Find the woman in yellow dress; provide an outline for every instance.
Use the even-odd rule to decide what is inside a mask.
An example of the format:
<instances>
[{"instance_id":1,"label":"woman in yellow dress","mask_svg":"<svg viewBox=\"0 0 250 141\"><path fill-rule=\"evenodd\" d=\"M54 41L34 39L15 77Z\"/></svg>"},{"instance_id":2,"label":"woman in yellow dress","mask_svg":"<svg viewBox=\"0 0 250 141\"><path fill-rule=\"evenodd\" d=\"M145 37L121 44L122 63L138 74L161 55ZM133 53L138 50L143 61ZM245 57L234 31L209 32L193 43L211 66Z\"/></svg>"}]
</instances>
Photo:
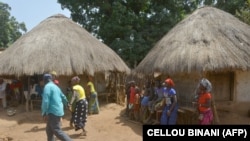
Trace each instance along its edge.
<instances>
[{"instance_id":1,"label":"woman in yellow dress","mask_svg":"<svg viewBox=\"0 0 250 141\"><path fill-rule=\"evenodd\" d=\"M68 106L69 106L70 111L73 111L72 120L75 127L75 131L82 129L82 131L81 135L86 136L86 132L85 127L87 121L88 103L86 99L85 91L83 87L79 84L80 80L81 79L77 76L76 76L72 78L71 81L73 89L73 94L70 101ZM72 103L73 105L75 101L74 111L72 108Z\"/></svg>"},{"instance_id":2,"label":"woman in yellow dress","mask_svg":"<svg viewBox=\"0 0 250 141\"><path fill-rule=\"evenodd\" d=\"M93 79L90 75L89 77L89 82L87 84L89 94L88 98L89 102L88 100L89 105L88 110L90 115L93 114L99 114L100 110L99 109L99 104L97 91L96 91L93 83Z\"/></svg>"}]
</instances>

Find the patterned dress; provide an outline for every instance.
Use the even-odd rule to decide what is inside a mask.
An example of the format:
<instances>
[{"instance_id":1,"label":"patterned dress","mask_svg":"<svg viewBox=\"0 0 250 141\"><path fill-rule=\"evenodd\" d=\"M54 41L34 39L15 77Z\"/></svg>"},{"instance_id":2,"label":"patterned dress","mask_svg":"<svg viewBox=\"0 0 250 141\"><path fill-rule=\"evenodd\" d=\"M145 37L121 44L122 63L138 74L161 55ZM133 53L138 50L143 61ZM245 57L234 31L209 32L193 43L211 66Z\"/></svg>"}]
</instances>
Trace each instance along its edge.
<instances>
[{"instance_id":1,"label":"patterned dress","mask_svg":"<svg viewBox=\"0 0 250 141\"><path fill-rule=\"evenodd\" d=\"M83 88L83 87L78 84L73 86L73 90L74 92L70 103L73 104L73 103L76 99L75 107L72 118L73 121L75 126L75 131L79 130L80 129L84 129L85 125L85 124L87 121L88 105L88 103L86 99L85 92Z\"/></svg>"}]
</instances>

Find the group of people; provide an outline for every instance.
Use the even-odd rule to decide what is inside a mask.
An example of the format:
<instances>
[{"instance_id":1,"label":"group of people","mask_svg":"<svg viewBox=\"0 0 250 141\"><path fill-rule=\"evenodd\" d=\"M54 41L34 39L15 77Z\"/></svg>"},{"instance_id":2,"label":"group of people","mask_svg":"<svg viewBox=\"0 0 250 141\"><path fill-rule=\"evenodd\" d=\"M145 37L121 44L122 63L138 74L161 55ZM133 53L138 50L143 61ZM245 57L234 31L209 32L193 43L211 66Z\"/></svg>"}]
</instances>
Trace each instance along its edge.
<instances>
[{"instance_id":1,"label":"group of people","mask_svg":"<svg viewBox=\"0 0 250 141\"><path fill-rule=\"evenodd\" d=\"M1 98L3 108L5 109L12 104L16 106L22 102L22 92L21 94L22 88L22 83L18 80L14 79L9 82L6 81L2 78L0 78L0 100ZM14 103L15 101L15 105Z\"/></svg>"},{"instance_id":2,"label":"group of people","mask_svg":"<svg viewBox=\"0 0 250 141\"><path fill-rule=\"evenodd\" d=\"M42 79L38 82L33 79L32 78L29 87L28 86L23 84L21 80L16 79L8 80L3 79L5 78L0 78L0 97L4 109L7 109L8 107L17 106L23 102L24 102L24 100L41 98L43 90L43 81ZM30 93L30 95L28 98L28 93Z\"/></svg>"},{"instance_id":3,"label":"group of people","mask_svg":"<svg viewBox=\"0 0 250 141\"><path fill-rule=\"evenodd\" d=\"M54 140L54 135L61 140L67 141L71 141L70 137L62 131L61 126L61 119L64 115L64 108L65 106L70 110L72 114L70 122L70 127L74 127L75 131L82 130L80 135L85 136L87 135L85 128L87 121L88 114L99 114L99 106L97 94L91 76L89 76L89 81L87 84L87 88L89 95L86 94L84 87L80 85L80 78L77 76L73 77L70 82L71 86L68 89L71 95L68 97L63 93L58 85L59 85L59 80L55 81L55 76L54 78L52 74L48 73L43 75L44 85L42 100L42 115L44 119L47 123L46 127L46 131L48 140Z\"/></svg>"},{"instance_id":4,"label":"group of people","mask_svg":"<svg viewBox=\"0 0 250 141\"><path fill-rule=\"evenodd\" d=\"M178 111L179 106L177 99L177 94L175 88L175 82L170 78L168 78L162 82L158 80L151 82L147 83L142 90L136 85L135 81L130 81L126 91L127 95L127 106L126 113L130 118L144 123L145 124L153 124L156 120L156 124L165 125L174 125L177 123ZM197 108L199 115L198 120L201 125L208 124L212 124L213 120L213 114L211 106L212 96L211 94L212 86L209 80L205 78L202 78L199 83L197 89L197 95L195 101L193 102ZM160 113L160 118L154 120L154 116Z\"/></svg>"},{"instance_id":5,"label":"group of people","mask_svg":"<svg viewBox=\"0 0 250 141\"><path fill-rule=\"evenodd\" d=\"M87 116L93 114L99 114L100 111L99 106L97 91L95 89L92 76L88 76L87 90L86 94L84 87L80 85L80 79L77 75L70 80L70 86L67 92L71 91L69 96L65 95L61 89L59 85L60 84L57 79L57 75L55 71L52 72L44 74L38 84L34 82L31 83L30 88L31 99L39 97L42 101L41 110L44 121L46 121L46 132L48 140L54 140L54 136L61 140L67 141L71 141L70 137L62 131L61 126L61 120L65 113L65 107L70 110L72 114L70 122L70 126L74 127L75 131L82 130L81 135L86 137L86 133L85 127L87 120ZM3 78L0 78L0 98L3 108L7 109L6 93L8 93L8 87L6 83ZM13 89L15 92L19 88L16 82L13 82Z\"/></svg>"},{"instance_id":6,"label":"group of people","mask_svg":"<svg viewBox=\"0 0 250 141\"><path fill-rule=\"evenodd\" d=\"M61 126L61 119L64 115L64 110L65 106L72 112L72 116L70 122L70 126L74 127L75 131L82 130L81 135L86 136L86 132L85 127L87 120L88 114L98 114L100 110L99 106L97 93L94 86L93 81L91 76L89 76L89 81L87 84L87 88L89 95L86 95L84 88L80 84L80 78L77 76L73 77L70 82L71 86L72 94L70 98L65 95L61 90L59 86L59 82L51 73L47 73L43 75L43 79L42 102L41 109L43 118L47 123L46 127L46 131L48 140L54 140L54 135L61 140L67 141L71 141L70 137L62 131ZM146 121L146 125L151 122L153 114L158 110L162 111L160 119L160 125L173 125L177 123L178 109L177 95L176 93L174 81L170 78L167 78L164 82L156 81L153 83L149 83L142 89L139 88L134 81L130 81L126 92L127 94L127 115L136 120L140 121L143 115L146 111L150 111ZM194 103L196 105L199 112L199 122L203 125L212 124L213 118L213 112L211 106L212 96L211 94L212 86L209 80L203 77L198 84L197 95L196 99ZM1 98L4 109L6 106L5 94L6 84L2 77L0 80L0 100Z\"/></svg>"}]
</instances>

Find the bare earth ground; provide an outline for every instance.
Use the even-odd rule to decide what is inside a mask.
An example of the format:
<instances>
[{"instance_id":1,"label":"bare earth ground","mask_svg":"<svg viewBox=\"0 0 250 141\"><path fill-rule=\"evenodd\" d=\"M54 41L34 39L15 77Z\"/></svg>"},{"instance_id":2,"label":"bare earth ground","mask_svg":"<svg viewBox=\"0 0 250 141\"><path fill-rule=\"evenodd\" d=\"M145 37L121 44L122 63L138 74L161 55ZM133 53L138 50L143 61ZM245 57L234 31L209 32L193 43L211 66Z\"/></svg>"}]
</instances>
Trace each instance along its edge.
<instances>
[{"instance_id":1,"label":"bare earth ground","mask_svg":"<svg viewBox=\"0 0 250 141\"><path fill-rule=\"evenodd\" d=\"M121 116L125 108L125 107L118 105L114 103L110 103L108 104L102 104L100 108L101 112L97 115L89 115L88 120L86 127L87 132L87 136L83 138L79 137L80 131L76 131L69 127L69 122L70 114L67 110L63 120L62 125L62 129L75 141L85 140L88 141L133 141L142 141L142 125L138 124L128 121L125 117ZM9 117L4 110L0 108L0 141L4 141L3 137L7 137L15 141L46 141L45 124L42 119L40 112L38 109L31 112L25 112L25 106L21 105L15 109L17 109L16 115Z\"/></svg>"},{"instance_id":2,"label":"bare earth ground","mask_svg":"<svg viewBox=\"0 0 250 141\"><path fill-rule=\"evenodd\" d=\"M63 120L62 125L63 130L75 141L85 140L88 141L142 141L142 125L138 123L129 121L124 116L120 116L124 113L125 107L114 103L107 104L103 103L100 107L100 114L96 115L92 115L88 117L88 121L86 127L87 132L87 136L83 138L79 138L80 131L75 131L69 127L69 122L70 114L67 110ZM7 116L6 111L0 107L0 141L4 141L4 137L8 137L10 141L10 139L14 141L46 141L45 125L40 114L39 108L31 112L25 112L25 108L24 105L19 105L21 106L16 107L17 113L13 116ZM250 125L250 118L248 117L240 116L236 114L227 112L222 112L218 112L221 124L245 124Z\"/></svg>"}]
</instances>

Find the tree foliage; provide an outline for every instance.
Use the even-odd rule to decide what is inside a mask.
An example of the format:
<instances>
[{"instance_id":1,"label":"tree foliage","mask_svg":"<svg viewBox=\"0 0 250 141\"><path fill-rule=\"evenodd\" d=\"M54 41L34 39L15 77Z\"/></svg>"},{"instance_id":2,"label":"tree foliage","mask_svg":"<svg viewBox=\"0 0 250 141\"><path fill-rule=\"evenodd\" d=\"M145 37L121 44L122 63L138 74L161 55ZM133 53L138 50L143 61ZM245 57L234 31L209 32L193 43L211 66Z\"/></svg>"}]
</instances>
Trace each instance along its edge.
<instances>
[{"instance_id":1,"label":"tree foliage","mask_svg":"<svg viewBox=\"0 0 250 141\"><path fill-rule=\"evenodd\" d=\"M10 12L11 8L11 7L7 6L9 5L1 2L0 3L0 32L0 47L2 48L6 48L11 44L17 40L23 33L27 31L26 27L24 23L18 23L15 18L16 17L10 16Z\"/></svg>"},{"instance_id":2,"label":"tree foliage","mask_svg":"<svg viewBox=\"0 0 250 141\"><path fill-rule=\"evenodd\" d=\"M250 0L247 0L245 3L244 7L243 7L237 11L236 16L246 23L250 25Z\"/></svg>"},{"instance_id":3,"label":"tree foliage","mask_svg":"<svg viewBox=\"0 0 250 141\"><path fill-rule=\"evenodd\" d=\"M121 56L131 68L134 68L146 55L157 42L159 40L174 26L187 15L189 14L199 7L206 5L214 6L230 13L236 16L236 11L240 11L245 6L244 2L245 0L230 1L206 0L76 0L78 1L70 0L58 0L62 7L70 10L72 20L73 20L81 25L87 30L105 43Z\"/></svg>"}]
</instances>

